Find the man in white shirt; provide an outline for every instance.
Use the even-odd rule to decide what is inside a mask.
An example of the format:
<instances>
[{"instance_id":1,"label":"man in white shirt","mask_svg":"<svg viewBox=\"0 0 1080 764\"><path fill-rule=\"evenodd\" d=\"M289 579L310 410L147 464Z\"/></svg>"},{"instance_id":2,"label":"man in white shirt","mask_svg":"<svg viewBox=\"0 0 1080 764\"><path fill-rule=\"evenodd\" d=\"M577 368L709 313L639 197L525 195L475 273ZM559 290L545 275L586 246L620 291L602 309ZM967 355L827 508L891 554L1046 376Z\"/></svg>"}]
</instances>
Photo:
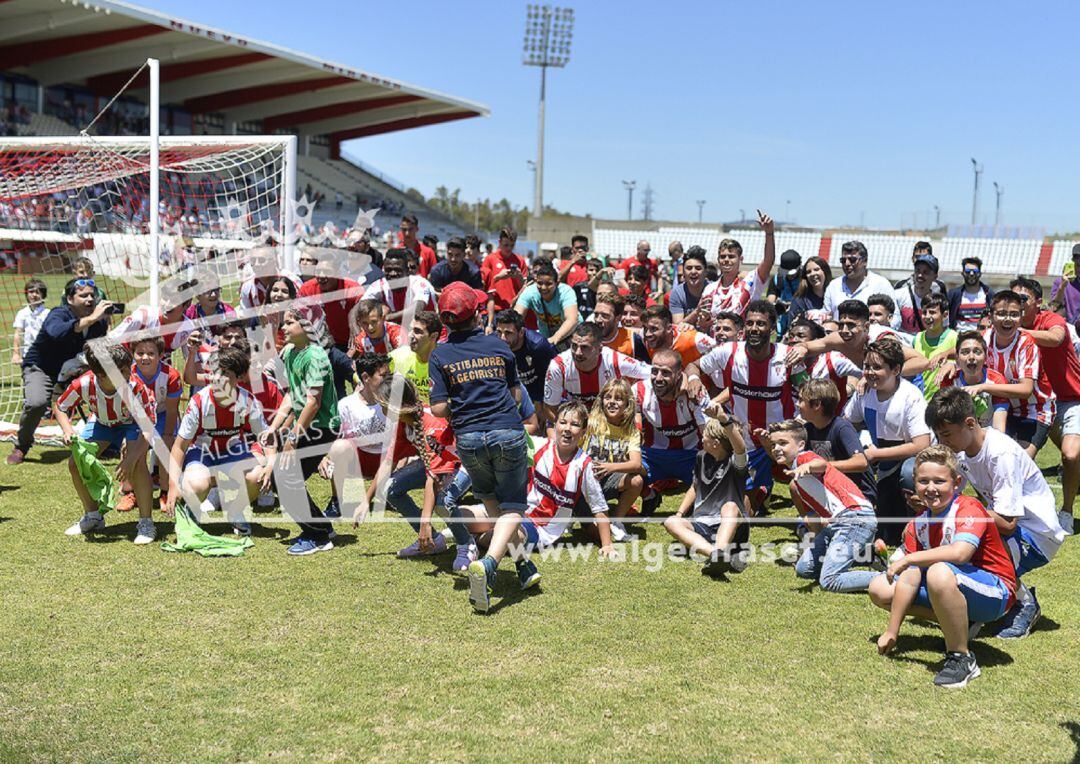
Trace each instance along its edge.
<instances>
[{"instance_id":1,"label":"man in white shirt","mask_svg":"<svg viewBox=\"0 0 1080 764\"><path fill-rule=\"evenodd\" d=\"M844 273L843 277L832 280L826 288L824 299L824 309L832 314L834 318L839 318L838 308L841 303L849 299L855 299L867 304L869 297L875 294L893 295L894 290L892 284L885 278L868 270L868 253L866 248L860 241L849 241L842 245L840 262ZM900 329L900 316L894 313L891 324L893 329Z\"/></svg>"}]
</instances>

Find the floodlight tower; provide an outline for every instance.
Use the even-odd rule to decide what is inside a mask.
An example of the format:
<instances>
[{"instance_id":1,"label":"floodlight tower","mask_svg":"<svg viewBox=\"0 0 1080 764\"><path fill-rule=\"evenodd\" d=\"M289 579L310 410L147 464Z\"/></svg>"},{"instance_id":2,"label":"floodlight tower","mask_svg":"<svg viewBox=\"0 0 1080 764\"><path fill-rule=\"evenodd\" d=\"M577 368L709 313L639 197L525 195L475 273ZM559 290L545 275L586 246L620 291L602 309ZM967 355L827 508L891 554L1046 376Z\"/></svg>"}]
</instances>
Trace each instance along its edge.
<instances>
[{"instance_id":1,"label":"floodlight tower","mask_svg":"<svg viewBox=\"0 0 1080 764\"><path fill-rule=\"evenodd\" d=\"M974 181L973 198L971 222L972 226L976 225L977 219L979 185L980 177L983 171L982 165L978 164L975 158L971 158L974 176Z\"/></svg>"},{"instance_id":2,"label":"floodlight tower","mask_svg":"<svg viewBox=\"0 0 1080 764\"><path fill-rule=\"evenodd\" d=\"M541 68L541 77L538 125L538 137L533 210L533 217L542 217L543 209L544 132L545 126L546 73L548 67L564 68L569 61L575 12L571 8L532 4L528 4L523 53L523 63L527 66L537 66Z\"/></svg>"}]
</instances>

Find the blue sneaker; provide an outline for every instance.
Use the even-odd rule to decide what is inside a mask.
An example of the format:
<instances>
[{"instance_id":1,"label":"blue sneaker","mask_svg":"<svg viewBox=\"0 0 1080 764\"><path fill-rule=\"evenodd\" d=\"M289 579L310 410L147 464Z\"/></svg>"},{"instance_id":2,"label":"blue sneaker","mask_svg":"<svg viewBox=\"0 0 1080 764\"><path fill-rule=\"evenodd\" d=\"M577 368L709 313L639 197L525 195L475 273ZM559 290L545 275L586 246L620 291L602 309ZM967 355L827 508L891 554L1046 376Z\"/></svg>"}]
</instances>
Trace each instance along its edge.
<instances>
[{"instance_id":1,"label":"blue sneaker","mask_svg":"<svg viewBox=\"0 0 1080 764\"><path fill-rule=\"evenodd\" d=\"M521 589L526 590L531 588L539 584L541 580L541 575L533 562L527 560L517 565L517 571Z\"/></svg>"},{"instance_id":2,"label":"blue sneaker","mask_svg":"<svg viewBox=\"0 0 1080 764\"><path fill-rule=\"evenodd\" d=\"M1035 587L1029 589L1030 596L1026 603L1015 605L1005 616L1002 621L1002 628L997 632L996 637L1004 639L1018 639L1028 636L1041 615L1041 609L1035 595Z\"/></svg>"},{"instance_id":3,"label":"blue sneaker","mask_svg":"<svg viewBox=\"0 0 1080 764\"><path fill-rule=\"evenodd\" d=\"M464 576L468 574L470 564L477 560L477 548L475 544L458 545L456 552L455 558L452 565L452 572L456 575Z\"/></svg>"},{"instance_id":4,"label":"blue sneaker","mask_svg":"<svg viewBox=\"0 0 1080 764\"><path fill-rule=\"evenodd\" d=\"M468 567L469 593L470 603L477 612L486 613L490 610L491 602L491 594L495 578L494 569L489 570L484 561L491 558L473 561Z\"/></svg>"},{"instance_id":5,"label":"blue sneaker","mask_svg":"<svg viewBox=\"0 0 1080 764\"><path fill-rule=\"evenodd\" d=\"M304 556L326 551L333 549L333 543L329 539L321 544L309 538L300 538L287 549L288 554L295 556Z\"/></svg>"},{"instance_id":6,"label":"blue sneaker","mask_svg":"<svg viewBox=\"0 0 1080 764\"><path fill-rule=\"evenodd\" d=\"M396 553L398 558L407 558L436 555L445 552L447 548L446 539L440 534L433 535L433 550L429 552L425 552L421 550L419 539L407 547L400 550Z\"/></svg>"},{"instance_id":7,"label":"blue sneaker","mask_svg":"<svg viewBox=\"0 0 1080 764\"><path fill-rule=\"evenodd\" d=\"M324 509L323 513L326 518L341 518L341 512L339 502L337 496L331 496L331 498Z\"/></svg>"}]
</instances>

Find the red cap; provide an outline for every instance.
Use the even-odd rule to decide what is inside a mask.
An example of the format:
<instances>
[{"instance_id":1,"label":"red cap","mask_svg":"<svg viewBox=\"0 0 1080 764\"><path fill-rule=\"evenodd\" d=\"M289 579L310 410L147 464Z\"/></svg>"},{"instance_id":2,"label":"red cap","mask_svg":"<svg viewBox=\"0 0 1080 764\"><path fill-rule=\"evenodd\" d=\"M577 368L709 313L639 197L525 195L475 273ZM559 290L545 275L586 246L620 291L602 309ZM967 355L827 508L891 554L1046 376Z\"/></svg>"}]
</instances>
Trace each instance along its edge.
<instances>
[{"instance_id":1,"label":"red cap","mask_svg":"<svg viewBox=\"0 0 1080 764\"><path fill-rule=\"evenodd\" d=\"M444 289L439 298L438 305L440 315L443 319L455 324L463 323L475 316L480 309L486 307L488 296L486 292L474 289L462 282L453 282Z\"/></svg>"}]
</instances>

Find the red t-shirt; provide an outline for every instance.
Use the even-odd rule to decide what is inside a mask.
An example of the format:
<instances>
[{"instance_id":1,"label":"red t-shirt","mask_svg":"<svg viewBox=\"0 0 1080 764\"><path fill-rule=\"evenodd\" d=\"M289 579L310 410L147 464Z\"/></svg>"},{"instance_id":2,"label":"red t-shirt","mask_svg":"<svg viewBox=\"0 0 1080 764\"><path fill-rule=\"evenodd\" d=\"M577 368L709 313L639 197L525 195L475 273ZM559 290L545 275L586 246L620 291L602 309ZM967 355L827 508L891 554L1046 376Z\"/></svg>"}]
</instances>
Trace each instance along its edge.
<instances>
[{"instance_id":1,"label":"red t-shirt","mask_svg":"<svg viewBox=\"0 0 1080 764\"><path fill-rule=\"evenodd\" d=\"M512 308L519 291L524 284L527 273L527 265L524 258L520 255L513 253L507 258L503 257L501 251L496 250L484 260L481 270L484 285L489 294L494 297L496 311ZM521 277L509 277L495 282L495 277L509 269L513 265L517 265Z\"/></svg>"},{"instance_id":2,"label":"red t-shirt","mask_svg":"<svg viewBox=\"0 0 1080 764\"><path fill-rule=\"evenodd\" d=\"M1032 329L1039 331L1047 331L1059 325L1065 333L1065 341L1057 347L1038 346L1042 361L1042 371L1047 377L1058 400L1065 402L1080 401L1080 363L1071 339L1065 319L1061 316L1048 310L1043 310L1036 316Z\"/></svg>"},{"instance_id":3,"label":"red t-shirt","mask_svg":"<svg viewBox=\"0 0 1080 764\"><path fill-rule=\"evenodd\" d=\"M317 297L323 309L327 326L336 344L341 345L348 344L352 338L348 318L352 309L362 297L363 290L358 283L350 279L338 279L338 285L332 288L329 294L337 294L334 298L324 300L318 279L313 278L303 284L298 293L300 297Z\"/></svg>"},{"instance_id":4,"label":"red t-shirt","mask_svg":"<svg viewBox=\"0 0 1080 764\"><path fill-rule=\"evenodd\" d=\"M578 284L589 280L587 266L583 263L574 263L568 271L565 283L572 287ZM559 265L559 270L565 266L565 261Z\"/></svg>"},{"instance_id":5,"label":"red t-shirt","mask_svg":"<svg viewBox=\"0 0 1080 764\"><path fill-rule=\"evenodd\" d=\"M280 388L274 380L266 374L262 374L260 389L257 393L254 389L251 381L238 381L238 387L251 393L262 406L264 415L268 424L271 422L284 397Z\"/></svg>"},{"instance_id":6,"label":"red t-shirt","mask_svg":"<svg viewBox=\"0 0 1080 764\"><path fill-rule=\"evenodd\" d=\"M650 278L655 280L658 275L659 264L657 260L653 258L648 258L643 262L635 255L620 263L615 269L628 273L630 268L636 265L641 265L645 267L649 270Z\"/></svg>"},{"instance_id":7,"label":"red t-shirt","mask_svg":"<svg viewBox=\"0 0 1080 764\"><path fill-rule=\"evenodd\" d=\"M434 250L428 246L417 240L411 245L405 242L399 232L398 239L400 246L417 252L419 259L419 275L426 278L432 269L438 262L437 256Z\"/></svg>"}]
</instances>

